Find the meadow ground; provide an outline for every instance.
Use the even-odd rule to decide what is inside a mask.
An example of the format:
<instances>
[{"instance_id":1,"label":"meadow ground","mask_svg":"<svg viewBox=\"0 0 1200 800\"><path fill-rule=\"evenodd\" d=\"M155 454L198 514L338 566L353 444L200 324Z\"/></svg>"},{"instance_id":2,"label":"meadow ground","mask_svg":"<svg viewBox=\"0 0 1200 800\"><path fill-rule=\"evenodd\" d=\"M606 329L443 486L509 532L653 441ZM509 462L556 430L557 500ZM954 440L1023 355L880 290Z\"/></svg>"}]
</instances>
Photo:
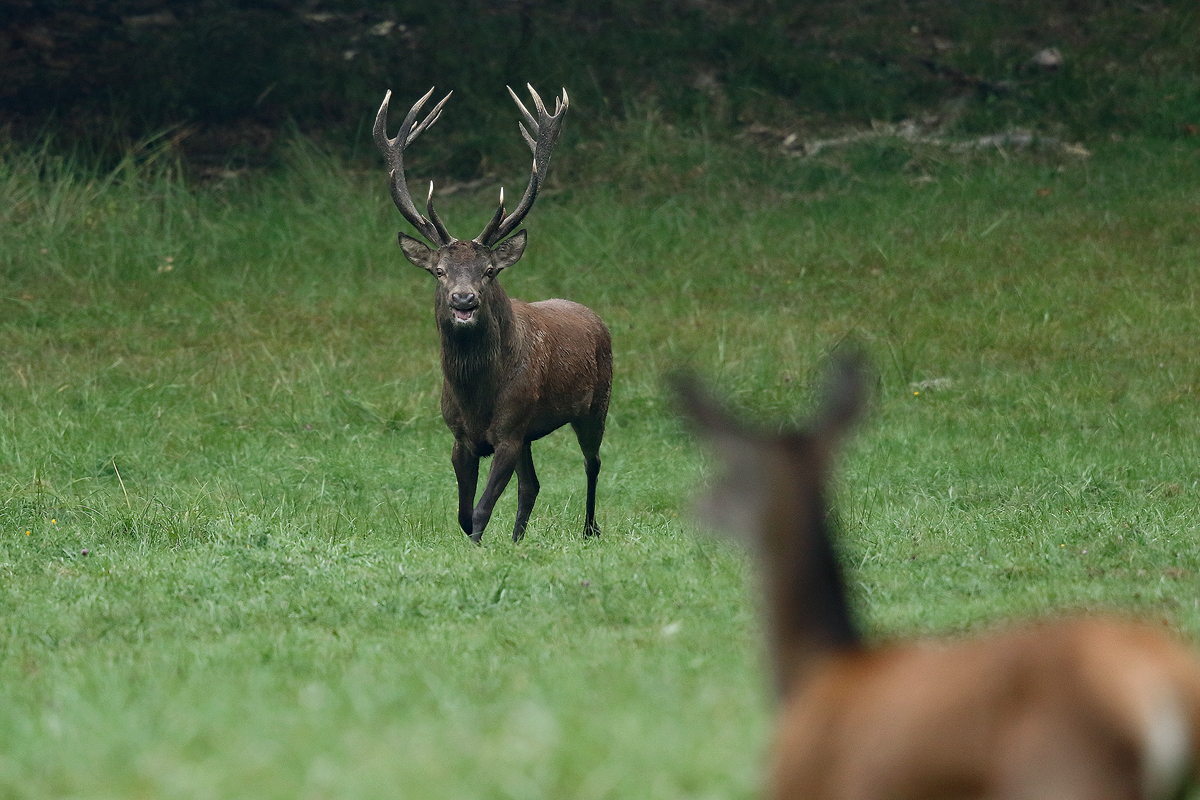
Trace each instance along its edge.
<instances>
[{"instance_id":1,"label":"meadow ground","mask_svg":"<svg viewBox=\"0 0 1200 800\"><path fill-rule=\"evenodd\" d=\"M720 145L649 123L625 141L560 159L558 187L529 216L530 249L502 281L517 298L571 297L596 309L612 329L617 373L599 493L600 539L582 541L583 464L569 431L534 446L543 489L523 543L509 540L516 493L509 488L479 548L457 530L449 437L438 415L439 376L429 276L403 260L393 240L400 223L378 173L358 174L298 142L286 171L189 189L160 161L132 159L112 173L91 173L38 154L4 152L0 172L0 798L217 798L691 798L756 796L769 715L748 561L735 548L705 536L687 516L688 498L702 482L707 458L683 432L662 392L662 373L685 364L702 371L739 409L781 422L803 417L824 355L850 339L873 356L881 378L873 416L847 451L838 488L845 549L865 626L876 636L964 632L1053 609L1123 610L1200 638L1200 357L1200 228L1200 150L1191 141L1107 143L1088 156L1054 151L960 155L884 140L801 160ZM491 191L447 195L438 207L455 232L481 228L495 203Z\"/></svg>"}]
</instances>

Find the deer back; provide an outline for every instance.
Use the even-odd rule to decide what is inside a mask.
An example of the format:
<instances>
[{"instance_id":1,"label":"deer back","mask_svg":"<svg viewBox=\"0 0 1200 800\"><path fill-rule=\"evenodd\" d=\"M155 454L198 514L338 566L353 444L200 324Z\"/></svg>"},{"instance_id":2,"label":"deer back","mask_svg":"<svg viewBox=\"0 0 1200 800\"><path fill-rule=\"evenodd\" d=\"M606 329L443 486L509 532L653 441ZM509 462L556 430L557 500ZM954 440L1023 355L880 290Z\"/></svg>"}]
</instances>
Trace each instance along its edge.
<instances>
[{"instance_id":1,"label":"deer back","mask_svg":"<svg viewBox=\"0 0 1200 800\"><path fill-rule=\"evenodd\" d=\"M960 640L906 642L843 654L825 661L800 690L783 699L776 726L770 796L775 798L898 797L940 797L1171 798L1189 778L1200 736L1200 675L1190 652L1161 631L1128 620L1103 618L1063 618Z\"/></svg>"}]
</instances>

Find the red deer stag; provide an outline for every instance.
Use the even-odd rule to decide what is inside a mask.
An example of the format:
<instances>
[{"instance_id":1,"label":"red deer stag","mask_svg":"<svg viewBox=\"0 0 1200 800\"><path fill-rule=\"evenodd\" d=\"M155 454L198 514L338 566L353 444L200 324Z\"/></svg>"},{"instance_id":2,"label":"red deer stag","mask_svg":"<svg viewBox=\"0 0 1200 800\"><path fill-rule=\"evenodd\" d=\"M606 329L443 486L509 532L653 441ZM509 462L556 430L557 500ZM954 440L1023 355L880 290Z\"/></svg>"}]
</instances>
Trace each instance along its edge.
<instances>
[{"instance_id":1,"label":"red deer stag","mask_svg":"<svg viewBox=\"0 0 1200 800\"><path fill-rule=\"evenodd\" d=\"M843 358L836 365L821 408L806 429L777 435L733 420L691 377L676 380L676 391L694 427L724 460L728 473L701 502L701 511L711 522L744 538L758 557L779 703L770 775L770 796L779 800L869 800L879 798L958 798L1168 800L1194 781L1200 730L1200 669L1187 649L1151 626L1108 618L1069 618L1029 623L973 639L868 645L855 624L833 538L826 490L837 445L863 409L866 379L858 360Z\"/></svg>"},{"instance_id":2,"label":"red deer stag","mask_svg":"<svg viewBox=\"0 0 1200 800\"><path fill-rule=\"evenodd\" d=\"M474 542L479 543L497 502L515 471L518 479L518 501L513 541L522 538L539 490L530 444L568 423L573 427L584 456L587 486L584 536L600 534L595 518L596 486L601 463L598 453L604 432L612 380L611 336L600 318L586 307L560 298L531 303L509 298L496 277L519 260L526 246L526 231L513 232L530 210L545 179L569 100L564 89L551 115L530 85L536 119L509 88L525 121L520 130L534 155L531 178L518 207L506 217L502 189L499 207L480 235L468 242L453 238L435 212L431 182L425 217L416 210L405 182L403 154L408 145L437 120L449 94L414 128L419 112L434 90L413 104L394 139L387 136L388 91L379 110L374 128L374 140L387 159L392 198L403 216L435 249L401 231L398 242L408 260L437 277L433 310L440 333L443 384L441 404L443 419L455 437L451 459L458 485L460 527ZM475 499L481 457L494 456L487 481L476 506Z\"/></svg>"}]
</instances>

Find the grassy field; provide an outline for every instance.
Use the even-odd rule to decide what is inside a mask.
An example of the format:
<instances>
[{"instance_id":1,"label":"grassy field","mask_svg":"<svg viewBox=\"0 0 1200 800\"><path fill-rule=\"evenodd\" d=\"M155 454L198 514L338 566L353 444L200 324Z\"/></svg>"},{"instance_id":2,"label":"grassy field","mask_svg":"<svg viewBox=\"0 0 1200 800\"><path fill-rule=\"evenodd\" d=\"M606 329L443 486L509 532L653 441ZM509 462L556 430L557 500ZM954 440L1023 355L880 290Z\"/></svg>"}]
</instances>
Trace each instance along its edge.
<instances>
[{"instance_id":1,"label":"grassy field","mask_svg":"<svg viewBox=\"0 0 1200 800\"><path fill-rule=\"evenodd\" d=\"M683 433L662 393L662 372L691 364L744 411L783 421L803 417L823 356L847 338L862 344L878 365L881 383L873 418L847 452L839 490L846 551L867 629L880 636L962 632L1050 609L1122 609L1199 637L1200 344L1200 151L1193 142L1113 142L1084 157L1047 151L964 155L885 140L799 160L719 144L650 123L559 159L557 188L530 214L527 256L503 278L509 293L525 299L568 296L600 312L614 333L616 381L599 490L600 540L582 541L583 464L569 431L534 446L543 489L523 543L509 541L516 491L504 496L481 547L471 546L456 526L449 436L438 415L439 376L429 276L404 261L394 243L399 220L378 173L358 174L298 142L287 171L188 189L165 160L135 159L104 175L24 151L3 153L0 173L0 797L323 798L692 798L756 796L769 716L748 562L737 550L703 535L687 517L688 497L703 480L705 457ZM458 235L474 235L494 208L493 188L447 195L438 208Z\"/></svg>"}]
</instances>

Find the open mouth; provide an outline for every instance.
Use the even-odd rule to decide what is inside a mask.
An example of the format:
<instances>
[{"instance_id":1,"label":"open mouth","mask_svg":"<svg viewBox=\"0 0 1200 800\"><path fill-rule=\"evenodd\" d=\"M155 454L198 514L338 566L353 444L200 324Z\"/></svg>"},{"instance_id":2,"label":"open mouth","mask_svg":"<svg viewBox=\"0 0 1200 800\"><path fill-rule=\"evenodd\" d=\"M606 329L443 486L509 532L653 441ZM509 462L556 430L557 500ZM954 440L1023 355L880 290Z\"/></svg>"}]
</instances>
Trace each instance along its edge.
<instances>
[{"instance_id":1,"label":"open mouth","mask_svg":"<svg viewBox=\"0 0 1200 800\"><path fill-rule=\"evenodd\" d=\"M457 323L465 323L473 320L478 307L474 308L468 309L453 309L454 321Z\"/></svg>"}]
</instances>

